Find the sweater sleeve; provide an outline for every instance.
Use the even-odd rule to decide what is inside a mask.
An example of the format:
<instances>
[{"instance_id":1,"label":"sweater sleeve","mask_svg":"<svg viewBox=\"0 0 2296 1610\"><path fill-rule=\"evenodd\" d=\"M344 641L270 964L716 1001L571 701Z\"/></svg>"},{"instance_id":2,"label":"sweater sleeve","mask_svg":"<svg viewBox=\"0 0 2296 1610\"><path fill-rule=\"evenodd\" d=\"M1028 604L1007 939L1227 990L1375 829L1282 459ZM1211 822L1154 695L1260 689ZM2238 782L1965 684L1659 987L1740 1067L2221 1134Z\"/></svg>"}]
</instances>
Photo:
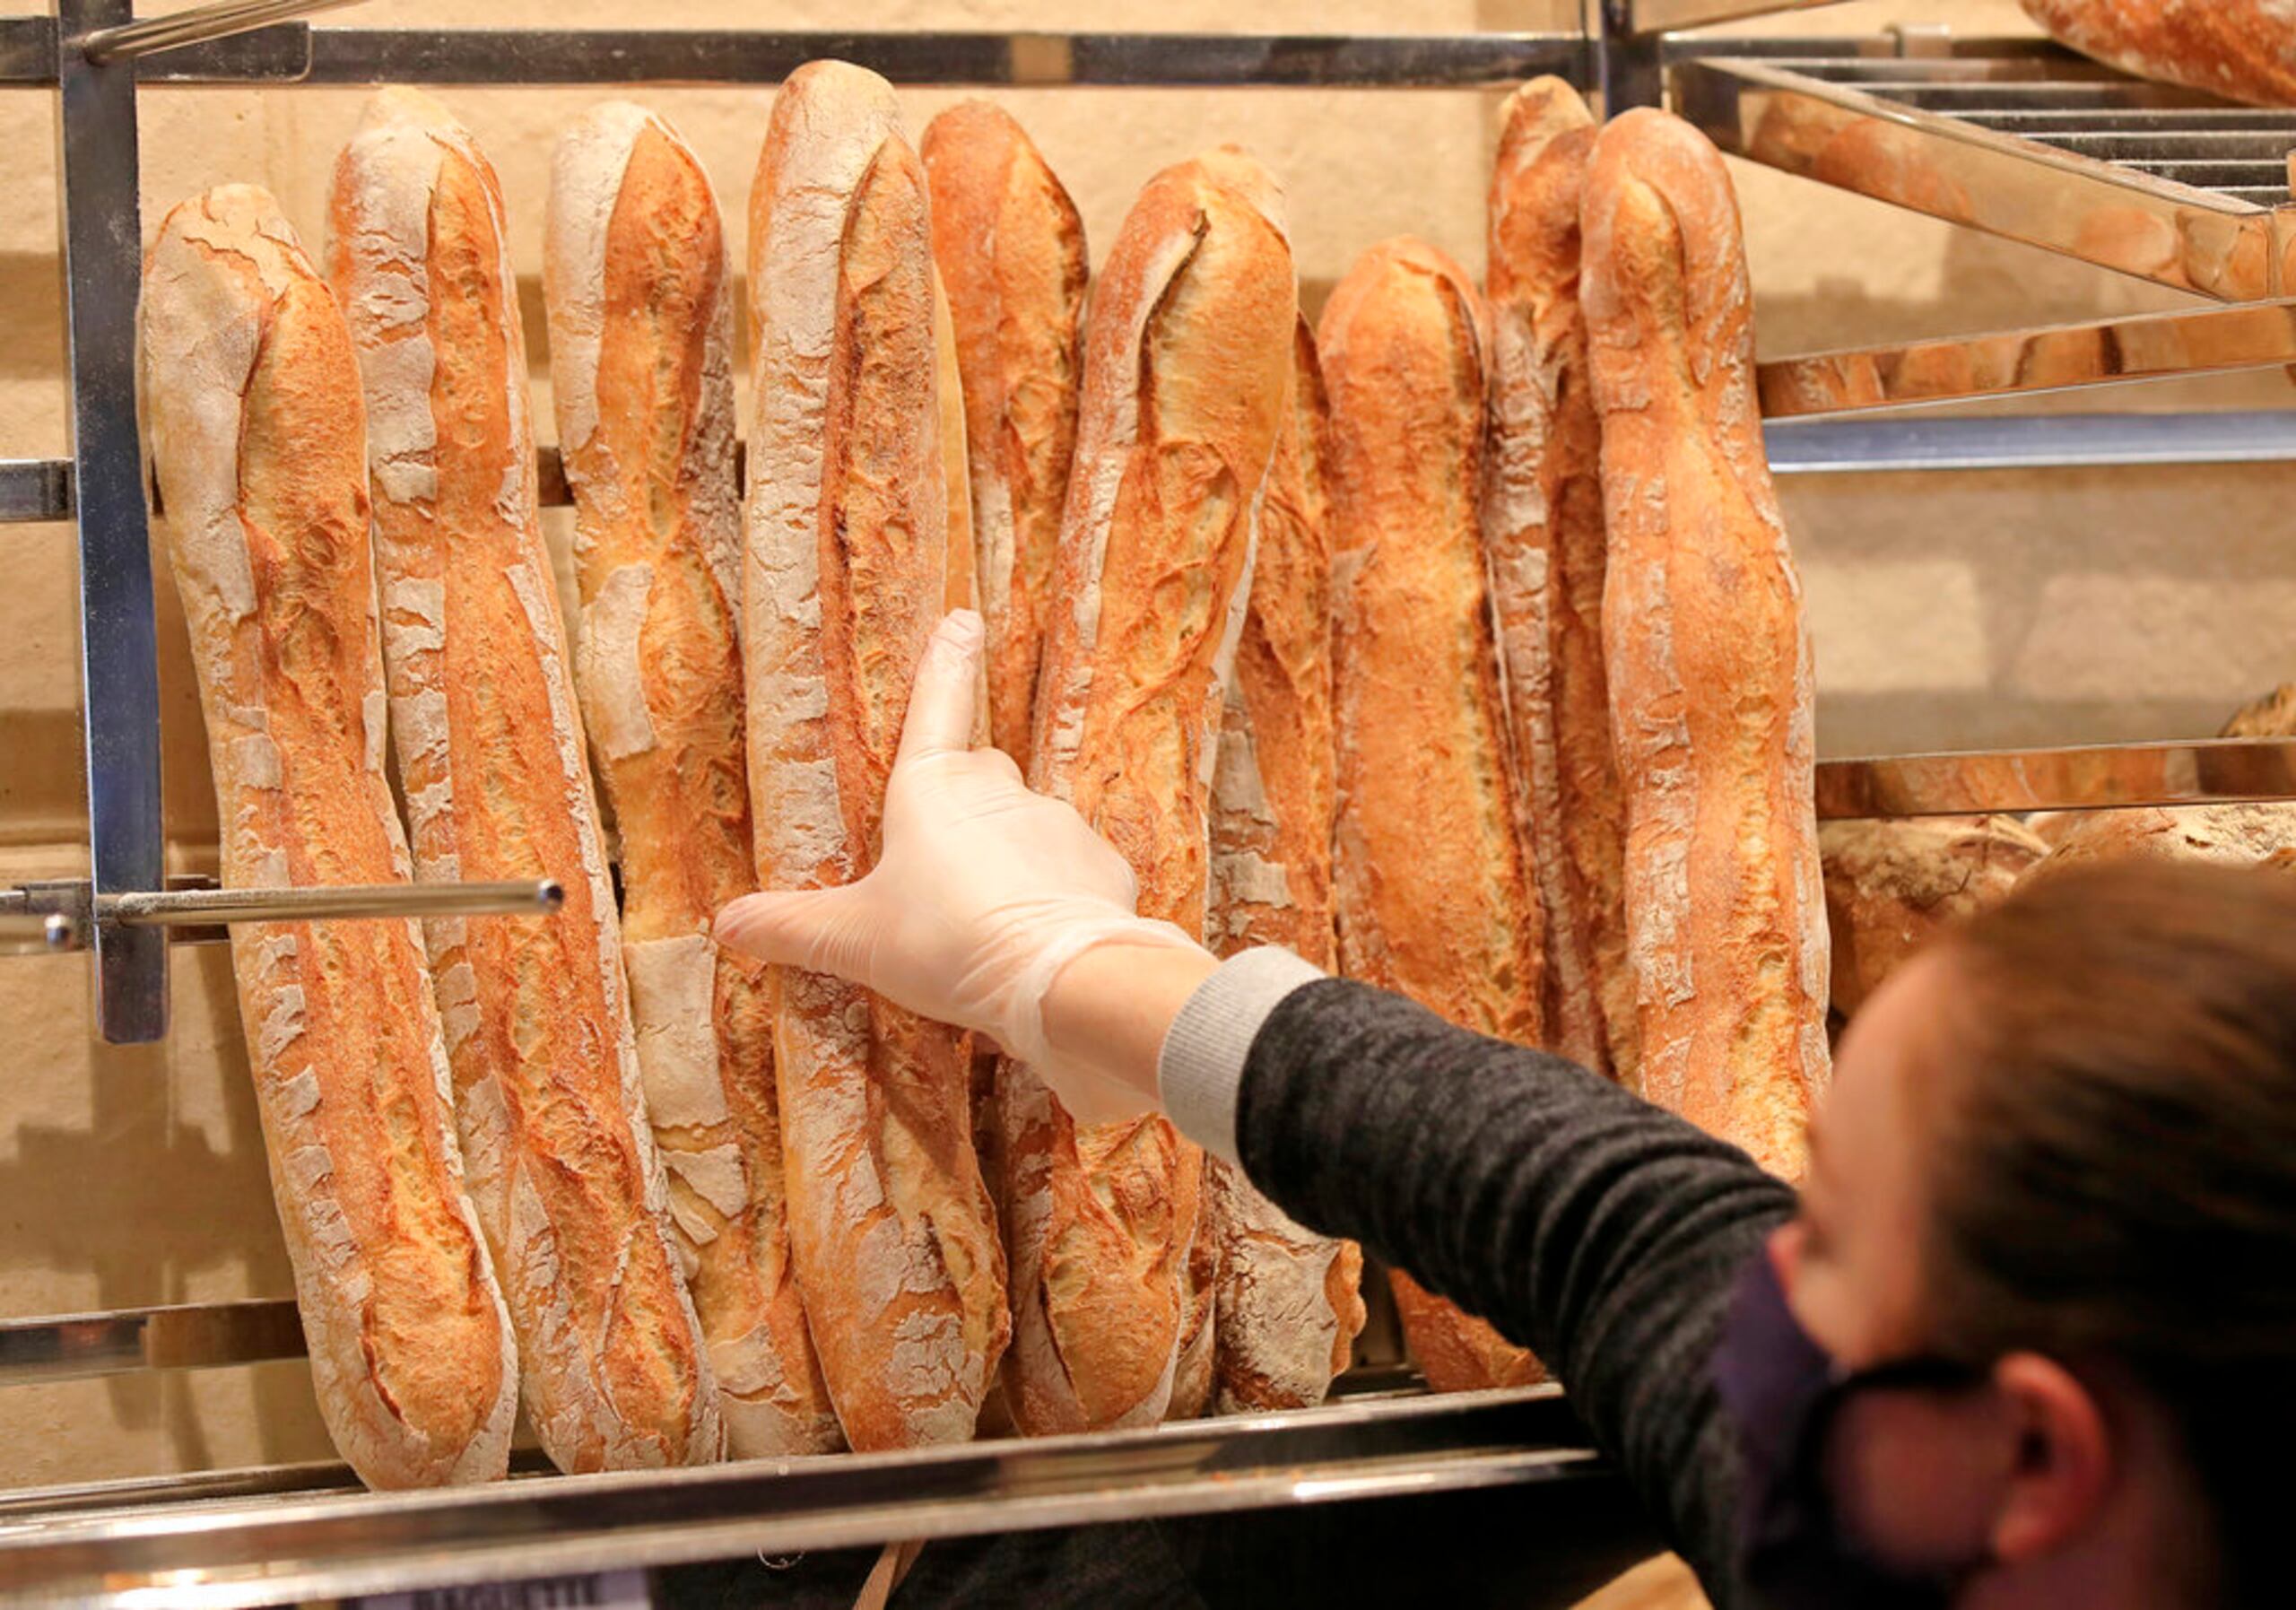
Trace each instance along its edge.
<instances>
[{"instance_id":1,"label":"sweater sleeve","mask_svg":"<svg viewBox=\"0 0 2296 1610\"><path fill-rule=\"evenodd\" d=\"M1310 1229L1352 1239L1537 1353L1567 1388L1576 1411L1723 1606L1746 1602L1732 1579L1737 1457L1710 1379L1709 1363L1735 1277L1794 1206L1793 1192L1736 1150L1570 1062L1464 1031L1396 996L1337 979L1297 980L1256 1015L1248 1049L1232 1042L1232 1144L1249 1178L1275 1203Z\"/></svg>"}]
</instances>

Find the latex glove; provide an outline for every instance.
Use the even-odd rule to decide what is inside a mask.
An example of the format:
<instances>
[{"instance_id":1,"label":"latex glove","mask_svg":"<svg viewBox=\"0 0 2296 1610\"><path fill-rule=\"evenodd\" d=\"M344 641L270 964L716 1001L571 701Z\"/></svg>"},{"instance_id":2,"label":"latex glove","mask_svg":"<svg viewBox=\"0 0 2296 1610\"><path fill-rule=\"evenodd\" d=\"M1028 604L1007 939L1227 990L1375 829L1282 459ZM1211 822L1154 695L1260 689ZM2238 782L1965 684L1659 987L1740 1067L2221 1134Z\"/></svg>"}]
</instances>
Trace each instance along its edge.
<instances>
[{"instance_id":1,"label":"latex glove","mask_svg":"<svg viewBox=\"0 0 2296 1610\"><path fill-rule=\"evenodd\" d=\"M1151 1110L1148 1096L1094 1070L1088 1055L1057 1055L1044 1033L1043 1000L1064 966L1106 942L1202 948L1175 926L1136 917L1137 884L1128 863L1065 803L1029 792L1013 761L998 750L970 747L985 633L978 614L959 610L942 621L918 669L884 809L882 851L874 869L852 884L822 891L757 893L729 903L714 925L718 941L771 963L840 976L924 1016L987 1034L1046 1081L1080 1122L1103 1122Z\"/></svg>"}]
</instances>

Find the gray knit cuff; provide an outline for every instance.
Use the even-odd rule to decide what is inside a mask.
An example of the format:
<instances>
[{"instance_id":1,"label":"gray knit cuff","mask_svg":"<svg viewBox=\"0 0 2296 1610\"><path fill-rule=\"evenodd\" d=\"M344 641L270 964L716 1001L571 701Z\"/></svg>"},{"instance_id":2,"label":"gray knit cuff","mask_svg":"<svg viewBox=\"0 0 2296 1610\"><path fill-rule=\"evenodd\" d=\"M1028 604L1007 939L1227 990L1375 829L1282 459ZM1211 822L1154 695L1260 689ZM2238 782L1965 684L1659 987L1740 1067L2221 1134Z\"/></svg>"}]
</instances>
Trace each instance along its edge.
<instances>
[{"instance_id":1,"label":"gray knit cuff","mask_svg":"<svg viewBox=\"0 0 2296 1610\"><path fill-rule=\"evenodd\" d=\"M1280 1002L1299 988L1325 977L1318 969L1279 946L1244 951L1222 964L1189 997L1168 1031L1159 1057L1158 1083L1162 1107L1181 1132L1215 1155L1239 1166L1235 1123L1239 1092L1249 1051L1263 1024Z\"/></svg>"}]
</instances>

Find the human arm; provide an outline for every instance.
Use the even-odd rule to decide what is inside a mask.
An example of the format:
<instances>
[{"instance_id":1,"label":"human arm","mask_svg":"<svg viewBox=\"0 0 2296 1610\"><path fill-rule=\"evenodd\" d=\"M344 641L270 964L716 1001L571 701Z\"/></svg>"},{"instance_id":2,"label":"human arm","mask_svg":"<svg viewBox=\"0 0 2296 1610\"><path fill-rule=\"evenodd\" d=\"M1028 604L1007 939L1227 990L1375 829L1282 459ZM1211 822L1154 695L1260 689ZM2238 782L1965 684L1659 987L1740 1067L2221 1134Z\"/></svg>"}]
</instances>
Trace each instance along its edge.
<instances>
[{"instance_id":1,"label":"human arm","mask_svg":"<svg viewBox=\"0 0 2296 1610\"><path fill-rule=\"evenodd\" d=\"M1029 1057L1065 1100L1159 1097L1192 1139L1241 1162L1257 1186L1309 1229L1354 1239L1538 1352L1569 1387L1579 1414L1725 1603L1734 1465L1706 1368L1735 1275L1792 1208L1791 1192L1737 1152L1566 1061L1461 1031L1395 996L1322 977L1285 952L1253 951L1222 964L1166 927L1137 922L1123 862L1065 807L1026 793L1008 761L966 748L978 631L943 629L921 675L878 870L846 890L753 897L727 909L719 935L777 962L841 971L918 1011L989 1033Z\"/></svg>"}]
</instances>

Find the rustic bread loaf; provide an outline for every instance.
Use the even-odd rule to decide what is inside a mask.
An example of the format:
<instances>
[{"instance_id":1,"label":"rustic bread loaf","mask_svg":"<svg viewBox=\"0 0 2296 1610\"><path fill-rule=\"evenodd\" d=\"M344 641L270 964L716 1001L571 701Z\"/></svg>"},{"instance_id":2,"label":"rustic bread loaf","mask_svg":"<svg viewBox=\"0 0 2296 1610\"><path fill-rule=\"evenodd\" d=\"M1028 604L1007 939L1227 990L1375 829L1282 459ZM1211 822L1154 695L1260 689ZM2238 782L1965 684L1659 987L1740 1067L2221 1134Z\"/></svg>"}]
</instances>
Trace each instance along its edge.
<instances>
[{"instance_id":1,"label":"rustic bread loaf","mask_svg":"<svg viewBox=\"0 0 2296 1610\"><path fill-rule=\"evenodd\" d=\"M1623 807L1611 735L1601 622L1606 559L1600 472L1600 433L1588 379L1585 323L1579 309L1579 199L1596 128L1585 103L1569 84L1549 77L1524 86L1508 101L1489 205L1488 287L1492 321L1490 460L1484 482L1483 530L1526 824L1545 928L1546 1016L1552 1049L1632 1086L1635 1081L1633 983L1626 958L1622 890Z\"/></svg>"},{"instance_id":2,"label":"rustic bread loaf","mask_svg":"<svg viewBox=\"0 0 2296 1610\"><path fill-rule=\"evenodd\" d=\"M2011 817L1995 816L1827 822L1821 828L1820 841L1831 953L1831 993L1833 1010L1853 1015L1887 976L1944 927L1998 901L2050 848Z\"/></svg>"},{"instance_id":3,"label":"rustic bread loaf","mask_svg":"<svg viewBox=\"0 0 2296 1610\"><path fill-rule=\"evenodd\" d=\"M668 126L640 106L612 101L586 113L561 139L552 169L544 281L562 464L577 505L574 542L583 607L574 673L597 770L618 825L622 849L623 953L649 1118L667 1176L672 1222L717 1381L729 1450L738 1458L818 1451L839 1446L839 1432L815 1362L789 1254L768 981L762 965L716 947L708 936L717 909L756 887L747 789L740 630L739 507L735 474L731 281L719 207L699 161Z\"/></svg>"},{"instance_id":4,"label":"rustic bread loaf","mask_svg":"<svg viewBox=\"0 0 2296 1610\"><path fill-rule=\"evenodd\" d=\"M1209 944L1222 955L1267 944L1283 946L1326 970L1336 962L1330 870L1335 761L1331 699L1330 535L1321 465L1326 400L1311 332L1303 319L1296 326L1290 402L1263 498L1247 614L1224 707L1213 796ZM1223 1160L1207 1157L1196 1282L1216 1286L1213 1404L1221 1413L1259 1412L1318 1404L1346 1365L1364 1321L1359 1248L1300 1228Z\"/></svg>"},{"instance_id":5,"label":"rustic bread loaf","mask_svg":"<svg viewBox=\"0 0 2296 1610\"><path fill-rule=\"evenodd\" d=\"M145 267L140 352L152 454L166 503L168 548L188 622L223 831L221 875L227 888L408 882L410 860L384 772L385 704L368 530L365 422L356 360L341 311L269 195L231 185L185 202L166 217ZM336 1448L370 1486L400 1487L491 1479L506 1471L518 1378L509 1319L465 1191L445 1050L417 924L409 920L235 925L230 934L243 1029L319 1405Z\"/></svg>"},{"instance_id":6,"label":"rustic bread loaf","mask_svg":"<svg viewBox=\"0 0 2296 1610\"><path fill-rule=\"evenodd\" d=\"M1333 292L1317 335L1330 409L1326 465L1335 557L1335 902L1341 968L1347 976L1406 995L1459 1025L1524 1045L1542 1042L1542 916L1526 854L1479 524L1487 389L1488 314L1472 283L1450 259L1419 240L1398 239L1365 252ZM1445 1385L1500 1385L1537 1368L1479 1321L1397 1277L1395 1287L1413 1356L1438 1371L1452 1357L1479 1357L1493 1366L1487 1379L1447 1378Z\"/></svg>"},{"instance_id":7,"label":"rustic bread loaf","mask_svg":"<svg viewBox=\"0 0 2296 1610\"><path fill-rule=\"evenodd\" d=\"M1828 1075L1828 951L1814 805L1813 692L1800 590L1765 459L1754 392L1752 308L1735 200L1719 155L1687 123L1639 109L1607 125L1596 144L1585 189L1583 300L1590 338L1610 544L1605 631L1618 759L1627 802L1626 914L1639 996L1641 1093L1747 1150L1766 1167L1791 1178L1803 1164L1803 1122Z\"/></svg>"},{"instance_id":8,"label":"rustic bread loaf","mask_svg":"<svg viewBox=\"0 0 2296 1610\"><path fill-rule=\"evenodd\" d=\"M1277 187L1258 166L1235 152L1217 152L1161 171L1144 188L1122 226L1093 296L1074 467L1060 540L1051 623L1031 744L1031 783L1068 800L1128 858L1138 878L1140 913L1203 934L1207 901L1210 797L1224 683L1244 617L1255 511L1283 417L1297 292ZM1202 1155L1160 1117L1081 1128L1029 1070L1007 1062L999 1076L1001 1191L1013 1266L1014 1340L1005 1382L1016 1424L1030 1434L1154 1423L1170 1408L1179 1353L1210 1329L1211 1293L1190 1280L1189 1259L1197 1228Z\"/></svg>"},{"instance_id":9,"label":"rustic bread loaf","mask_svg":"<svg viewBox=\"0 0 2296 1610\"><path fill-rule=\"evenodd\" d=\"M1050 615L1052 578L1077 425L1087 269L1085 240L1076 208L1025 134L1008 114L987 101L966 101L942 111L925 129L920 150L931 189L935 255L951 297L962 391L979 596L988 631L989 717L994 742L1026 770L1044 636Z\"/></svg>"},{"instance_id":10,"label":"rustic bread loaf","mask_svg":"<svg viewBox=\"0 0 2296 1610\"><path fill-rule=\"evenodd\" d=\"M2123 71L2259 105L2296 107L2296 14L2283 0L2022 0L2026 12L2064 44Z\"/></svg>"},{"instance_id":11,"label":"rustic bread loaf","mask_svg":"<svg viewBox=\"0 0 2296 1610\"><path fill-rule=\"evenodd\" d=\"M777 97L750 198L749 282L753 364L746 523L745 632L752 799L759 874L771 890L834 886L869 870L914 668L947 597L949 489L943 451L926 186L884 80L848 64L820 60L790 75ZM970 1136L970 1039L828 976L778 970L776 1047L793 1249L811 1331L838 1417L855 1449L875 1449L967 1440L1008 1334L1003 1253Z\"/></svg>"},{"instance_id":12,"label":"rustic bread loaf","mask_svg":"<svg viewBox=\"0 0 2296 1610\"><path fill-rule=\"evenodd\" d=\"M361 362L391 719L418 873L432 878L557 877L567 892L560 913L530 922L434 920L425 926L474 1202L498 1262L520 1346L528 1414L547 1452L565 1470L696 1463L723 1452L715 1388L670 1240L664 1176L650 1137L627 1003L619 933L549 558L539 528L521 333L499 187L490 165L444 108L418 91L387 89L375 97L334 175L330 265Z\"/></svg>"}]
</instances>

